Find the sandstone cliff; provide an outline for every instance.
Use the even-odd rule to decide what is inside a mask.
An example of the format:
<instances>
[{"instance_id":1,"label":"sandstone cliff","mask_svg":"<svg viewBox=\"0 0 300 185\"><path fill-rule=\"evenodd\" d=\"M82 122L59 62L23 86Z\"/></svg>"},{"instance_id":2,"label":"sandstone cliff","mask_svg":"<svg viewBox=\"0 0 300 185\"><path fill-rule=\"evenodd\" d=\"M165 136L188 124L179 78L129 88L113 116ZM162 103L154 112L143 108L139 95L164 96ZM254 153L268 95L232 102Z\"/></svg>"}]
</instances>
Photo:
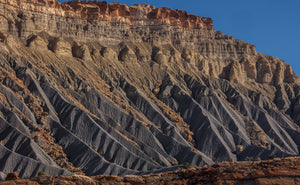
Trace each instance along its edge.
<instances>
[{"instance_id":1,"label":"sandstone cliff","mask_svg":"<svg viewBox=\"0 0 300 185\"><path fill-rule=\"evenodd\" d=\"M109 174L114 175L141 174L174 170L178 169L180 164L187 162L200 166L230 159L239 160L260 158L267 159L271 156L299 156L300 87L299 80L288 64L277 58L256 52L255 46L233 38L213 29L211 19L194 16L182 11L139 4L128 6L116 3L110 4L98 1L59 3L55 0L0 0L0 173L1 177L10 172L17 171L21 177L35 176L40 170L52 175L69 175L73 173L90 175Z\"/></svg>"}]
</instances>

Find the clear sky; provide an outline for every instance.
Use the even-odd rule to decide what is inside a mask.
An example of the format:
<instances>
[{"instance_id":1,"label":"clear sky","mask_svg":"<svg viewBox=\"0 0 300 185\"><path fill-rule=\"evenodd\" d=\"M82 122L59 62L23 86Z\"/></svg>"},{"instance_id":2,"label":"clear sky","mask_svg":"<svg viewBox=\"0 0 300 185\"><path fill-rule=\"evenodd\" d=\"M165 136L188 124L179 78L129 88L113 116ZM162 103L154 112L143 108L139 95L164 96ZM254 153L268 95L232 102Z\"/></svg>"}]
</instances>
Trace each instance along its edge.
<instances>
[{"instance_id":1,"label":"clear sky","mask_svg":"<svg viewBox=\"0 0 300 185\"><path fill-rule=\"evenodd\" d=\"M214 26L215 30L219 30L226 34L233 36L233 37L255 45L258 52L274 56L284 60L291 65L297 76L300 76L300 0L107 0L107 2L119 2L129 5L139 3L149 4L158 7L167 7L175 9L186 10L189 14L194 14L198 16L211 17L214 22ZM61 2L67 0L57 0Z\"/></svg>"}]
</instances>

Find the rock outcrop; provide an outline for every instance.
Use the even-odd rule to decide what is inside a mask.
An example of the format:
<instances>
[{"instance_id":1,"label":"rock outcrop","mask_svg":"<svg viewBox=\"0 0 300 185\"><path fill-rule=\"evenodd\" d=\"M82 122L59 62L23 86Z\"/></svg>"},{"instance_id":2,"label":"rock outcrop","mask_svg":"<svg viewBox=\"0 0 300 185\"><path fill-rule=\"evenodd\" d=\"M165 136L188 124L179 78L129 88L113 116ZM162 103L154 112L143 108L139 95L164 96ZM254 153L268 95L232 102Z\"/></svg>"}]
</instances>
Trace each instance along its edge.
<instances>
[{"instance_id":1,"label":"rock outcrop","mask_svg":"<svg viewBox=\"0 0 300 185\"><path fill-rule=\"evenodd\" d=\"M14 172L7 174L7 175L5 179L6 181L11 180L19 180L20 179L17 173L15 172Z\"/></svg>"},{"instance_id":2,"label":"rock outcrop","mask_svg":"<svg viewBox=\"0 0 300 185\"><path fill-rule=\"evenodd\" d=\"M255 46L233 38L213 29L211 19L190 15L183 11L138 4L130 6L121 4L96 1L73 1L59 4L56 0L0 0L0 170L0 178L11 172L17 172L22 178L36 176L40 170L50 175L111 175L126 176L126 181L141 180L137 175L173 171L180 168L180 164L189 163L199 166L211 165L217 162L232 160L236 161L260 158L299 156L300 135L300 81L288 64L277 58L256 52Z\"/></svg>"},{"instance_id":3,"label":"rock outcrop","mask_svg":"<svg viewBox=\"0 0 300 185\"><path fill-rule=\"evenodd\" d=\"M211 166L205 166L201 168L197 167L193 167L189 169L185 169L173 172L145 175L141 176L133 175L127 175L123 178L115 176L101 175L92 177L80 176L79 175L66 177L62 176L48 177L34 177L27 180L0 182L0 185L5 185L8 183L35 185L44 184L54 184L61 185L66 184L107 185L113 185L117 184L120 185L151 184L163 185L164 184L177 184L181 185L198 184L224 184L229 185L238 184L243 185L262 184L266 185L277 184L282 185L284 184L295 185L299 184L300 176L300 158L287 158L285 159L277 159L265 161L255 161L233 162L224 162L215 164Z\"/></svg>"}]
</instances>

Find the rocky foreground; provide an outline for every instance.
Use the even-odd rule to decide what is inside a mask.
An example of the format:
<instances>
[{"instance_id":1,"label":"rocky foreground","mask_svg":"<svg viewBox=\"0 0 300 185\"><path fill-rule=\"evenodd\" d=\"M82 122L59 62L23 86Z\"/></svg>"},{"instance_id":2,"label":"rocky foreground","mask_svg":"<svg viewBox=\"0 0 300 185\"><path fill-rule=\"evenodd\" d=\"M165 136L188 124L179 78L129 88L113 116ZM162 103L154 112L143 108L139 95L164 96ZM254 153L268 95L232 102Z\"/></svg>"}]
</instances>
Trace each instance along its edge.
<instances>
[{"instance_id":1,"label":"rocky foreground","mask_svg":"<svg viewBox=\"0 0 300 185\"><path fill-rule=\"evenodd\" d=\"M228 162L223 162L215 164L211 166L198 167L172 172L139 176L135 175L127 175L123 177L105 175L101 175L90 177L78 175L72 176L47 176L35 177L27 179L4 181L6 182L0 182L0 185L19 185L24 184L28 185L49 184L63 185L68 184L85 185L94 185L98 184L107 185L124 184L131 185L138 184L174 184L178 185L201 184L209 184L228 185L232 184L247 185L255 184L260 185L269 185L273 184L282 185L291 185L300 184L300 158L291 157L289 158L281 159L277 158L273 160L261 161Z\"/></svg>"}]
</instances>

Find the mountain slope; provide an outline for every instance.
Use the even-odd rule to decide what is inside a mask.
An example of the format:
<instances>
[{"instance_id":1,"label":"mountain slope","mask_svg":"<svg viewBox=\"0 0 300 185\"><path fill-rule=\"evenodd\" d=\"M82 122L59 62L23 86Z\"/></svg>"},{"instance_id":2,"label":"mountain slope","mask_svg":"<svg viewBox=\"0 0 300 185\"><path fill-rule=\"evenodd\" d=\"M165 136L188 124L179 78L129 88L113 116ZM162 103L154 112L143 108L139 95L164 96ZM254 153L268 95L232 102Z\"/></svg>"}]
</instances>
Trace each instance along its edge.
<instances>
[{"instance_id":1,"label":"mountain slope","mask_svg":"<svg viewBox=\"0 0 300 185\"><path fill-rule=\"evenodd\" d=\"M22 177L36 175L39 170L45 170L51 175L77 173L89 175L107 174L120 175L167 171L177 169L179 164L187 162L197 165L202 165L231 159L240 160L259 158L265 159L273 155L280 157L299 155L299 103L299 79L285 62L277 58L255 52L255 46L233 38L213 29L211 19L190 15L182 11L143 5L128 6L115 3L74 1L60 4L54 0L32 1L8 1L0 0L1 25L0 60L0 97L1 101L0 128L1 152L17 161L17 166L7 164L3 158L0 169L4 174L16 170ZM30 169L22 164L30 164Z\"/></svg>"}]
</instances>

